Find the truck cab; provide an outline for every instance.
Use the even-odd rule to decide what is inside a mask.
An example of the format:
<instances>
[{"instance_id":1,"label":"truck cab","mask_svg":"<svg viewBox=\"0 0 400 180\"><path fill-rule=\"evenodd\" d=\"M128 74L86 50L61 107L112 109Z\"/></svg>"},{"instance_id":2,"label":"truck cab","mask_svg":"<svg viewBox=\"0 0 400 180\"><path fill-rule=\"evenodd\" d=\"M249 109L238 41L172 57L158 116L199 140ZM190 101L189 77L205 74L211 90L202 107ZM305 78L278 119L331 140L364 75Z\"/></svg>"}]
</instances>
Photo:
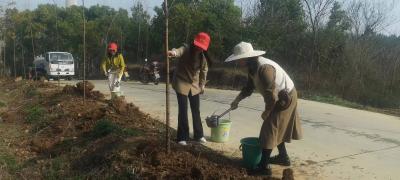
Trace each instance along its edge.
<instances>
[{"instance_id":1,"label":"truck cab","mask_svg":"<svg viewBox=\"0 0 400 180\"><path fill-rule=\"evenodd\" d=\"M65 52L46 52L44 55L38 56L34 58L33 64L34 64L37 76L41 77L45 77L47 79L72 79L72 78L75 74L74 59L71 53Z\"/></svg>"}]
</instances>

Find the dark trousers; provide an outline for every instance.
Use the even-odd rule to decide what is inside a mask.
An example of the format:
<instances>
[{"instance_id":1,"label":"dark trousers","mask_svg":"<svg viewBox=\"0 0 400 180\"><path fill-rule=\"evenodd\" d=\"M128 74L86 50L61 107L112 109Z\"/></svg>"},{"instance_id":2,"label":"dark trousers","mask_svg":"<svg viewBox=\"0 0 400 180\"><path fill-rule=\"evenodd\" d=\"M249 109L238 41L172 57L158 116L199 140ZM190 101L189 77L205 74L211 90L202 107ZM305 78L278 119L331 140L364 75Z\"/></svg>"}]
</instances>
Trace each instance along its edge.
<instances>
[{"instance_id":1,"label":"dark trousers","mask_svg":"<svg viewBox=\"0 0 400 180\"><path fill-rule=\"evenodd\" d=\"M189 140L189 134L188 113L188 103L187 99L189 99L192 115L193 123L194 135L194 139L197 140L203 137L204 136L203 131L200 114L200 102L199 95L192 96L190 91L188 96L183 95L178 93L176 93L179 107L178 118L178 125L177 140L180 141L185 141Z\"/></svg>"}]
</instances>

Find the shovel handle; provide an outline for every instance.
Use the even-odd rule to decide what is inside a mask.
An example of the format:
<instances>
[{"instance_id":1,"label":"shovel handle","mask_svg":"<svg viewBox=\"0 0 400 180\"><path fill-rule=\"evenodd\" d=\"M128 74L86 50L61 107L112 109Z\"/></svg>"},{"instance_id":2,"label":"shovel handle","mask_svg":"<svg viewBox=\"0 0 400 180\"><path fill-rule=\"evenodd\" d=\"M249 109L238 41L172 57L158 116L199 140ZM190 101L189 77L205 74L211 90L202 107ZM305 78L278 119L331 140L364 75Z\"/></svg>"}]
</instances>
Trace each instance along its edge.
<instances>
[{"instance_id":1,"label":"shovel handle","mask_svg":"<svg viewBox=\"0 0 400 180\"><path fill-rule=\"evenodd\" d=\"M225 115L233 109L231 108L230 108L224 112L220 115L217 117L219 118L223 117Z\"/></svg>"}]
</instances>

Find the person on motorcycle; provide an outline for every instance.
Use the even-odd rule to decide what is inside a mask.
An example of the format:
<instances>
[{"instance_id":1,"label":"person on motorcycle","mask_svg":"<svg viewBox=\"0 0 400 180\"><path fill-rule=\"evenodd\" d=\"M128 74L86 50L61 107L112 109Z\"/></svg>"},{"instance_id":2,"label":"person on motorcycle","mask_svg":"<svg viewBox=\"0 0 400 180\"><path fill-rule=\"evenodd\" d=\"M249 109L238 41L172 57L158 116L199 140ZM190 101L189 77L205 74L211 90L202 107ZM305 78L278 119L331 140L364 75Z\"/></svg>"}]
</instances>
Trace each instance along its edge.
<instances>
[{"instance_id":1,"label":"person on motorcycle","mask_svg":"<svg viewBox=\"0 0 400 180\"><path fill-rule=\"evenodd\" d=\"M158 70L158 61L155 61L151 62L150 66L150 70L153 71L153 72Z\"/></svg>"},{"instance_id":2,"label":"person on motorcycle","mask_svg":"<svg viewBox=\"0 0 400 180\"><path fill-rule=\"evenodd\" d=\"M145 84L146 84L150 81L155 81L153 82L157 85L159 81L159 73L157 69L156 70L153 63L148 63L148 62L147 58L143 60L145 61L140 71L140 81Z\"/></svg>"},{"instance_id":3,"label":"person on motorcycle","mask_svg":"<svg viewBox=\"0 0 400 180\"><path fill-rule=\"evenodd\" d=\"M120 92L121 79L124 72L126 66L124 60L123 56L117 51L118 47L119 46L115 43L110 43L108 46L107 51L107 55L103 60L101 64L101 67L105 76L108 77L109 84L109 88L111 92Z\"/></svg>"},{"instance_id":4,"label":"person on motorcycle","mask_svg":"<svg viewBox=\"0 0 400 180\"><path fill-rule=\"evenodd\" d=\"M155 60L155 62L154 60L151 64L151 70L154 82L157 85L159 82L160 77L159 68L159 62Z\"/></svg>"},{"instance_id":5,"label":"person on motorcycle","mask_svg":"<svg viewBox=\"0 0 400 180\"><path fill-rule=\"evenodd\" d=\"M179 48L168 51L168 57L175 57L179 58L176 69L173 76L172 86L176 92L179 106L178 115L178 125L177 140L180 145L187 145L186 141L189 141L189 130L187 109L188 107L187 99L189 99L193 119L194 139L202 144L207 142L204 137L200 114L200 103L199 94L204 93L208 68L211 64L211 60L208 55L207 51L210 43L210 37L207 33L201 32L196 35L193 42L189 46L185 45Z\"/></svg>"}]
</instances>

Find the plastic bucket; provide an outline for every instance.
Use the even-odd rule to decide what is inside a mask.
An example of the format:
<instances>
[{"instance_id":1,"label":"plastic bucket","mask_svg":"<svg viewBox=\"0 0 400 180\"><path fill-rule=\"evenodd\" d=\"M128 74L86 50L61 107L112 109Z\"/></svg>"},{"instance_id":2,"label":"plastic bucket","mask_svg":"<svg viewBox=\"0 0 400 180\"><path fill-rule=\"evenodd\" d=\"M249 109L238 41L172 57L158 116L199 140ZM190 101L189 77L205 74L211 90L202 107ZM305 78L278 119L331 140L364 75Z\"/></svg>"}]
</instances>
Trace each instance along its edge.
<instances>
[{"instance_id":1,"label":"plastic bucket","mask_svg":"<svg viewBox=\"0 0 400 180\"><path fill-rule=\"evenodd\" d=\"M231 121L227 120L221 120L218 126L214 128L211 128L211 140L214 142L221 142L219 143L227 142L229 139L230 129L231 125Z\"/></svg>"},{"instance_id":2,"label":"plastic bucket","mask_svg":"<svg viewBox=\"0 0 400 180\"><path fill-rule=\"evenodd\" d=\"M243 164L245 168L249 169L253 169L257 166L261 159L262 153L262 151L259 144L259 138L255 137L248 137L240 140L241 146L240 144L240 149L242 152Z\"/></svg>"}]
</instances>

